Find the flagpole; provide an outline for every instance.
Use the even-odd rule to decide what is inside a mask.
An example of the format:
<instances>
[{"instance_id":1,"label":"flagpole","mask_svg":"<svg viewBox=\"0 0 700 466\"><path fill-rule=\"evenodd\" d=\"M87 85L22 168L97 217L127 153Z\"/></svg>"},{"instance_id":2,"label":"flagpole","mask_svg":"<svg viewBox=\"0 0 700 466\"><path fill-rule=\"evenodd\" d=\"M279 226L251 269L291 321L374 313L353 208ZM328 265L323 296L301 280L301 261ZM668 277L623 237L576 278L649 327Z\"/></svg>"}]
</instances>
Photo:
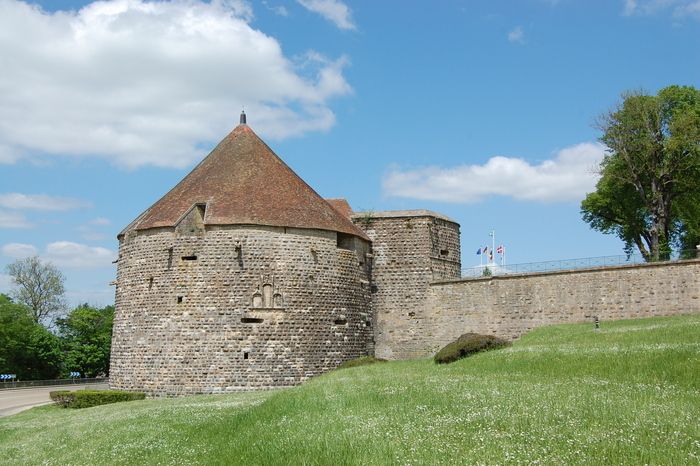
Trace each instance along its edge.
<instances>
[{"instance_id":1,"label":"flagpole","mask_svg":"<svg viewBox=\"0 0 700 466\"><path fill-rule=\"evenodd\" d=\"M495 255L495 229L491 230L492 242L491 256L492 258L494 253ZM492 261L491 259L491 263L494 263L493 259Z\"/></svg>"}]
</instances>

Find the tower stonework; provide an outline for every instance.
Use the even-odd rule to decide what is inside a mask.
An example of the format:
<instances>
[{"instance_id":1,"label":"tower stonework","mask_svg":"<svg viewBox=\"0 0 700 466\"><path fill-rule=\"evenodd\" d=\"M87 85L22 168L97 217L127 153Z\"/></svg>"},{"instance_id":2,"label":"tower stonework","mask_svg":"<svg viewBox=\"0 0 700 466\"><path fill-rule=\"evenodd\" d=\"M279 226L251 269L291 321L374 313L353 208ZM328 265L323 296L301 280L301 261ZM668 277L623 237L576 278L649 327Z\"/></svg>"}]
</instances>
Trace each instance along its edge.
<instances>
[{"instance_id":1,"label":"tower stonework","mask_svg":"<svg viewBox=\"0 0 700 466\"><path fill-rule=\"evenodd\" d=\"M418 342L424 338L416 338L416 333L432 328L431 311L426 307L430 283L459 278L461 273L459 224L443 215L425 210L354 213L352 218L356 225L363 229L372 241L372 309L375 316L375 355L380 358L393 359L403 359L426 356L424 349Z\"/></svg>"},{"instance_id":2,"label":"tower stonework","mask_svg":"<svg viewBox=\"0 0 700 466\"><path fill-rule=\"evenodd\" d=\"M120 233L116 288L116 304L109 384L116 389L144 391L151 395L210 393L294 385L310 377L334 368L344 361L373 353L373 326L370 302L370 241L366 234L319 196L289 169L244 123L223 140L186 178Z\"/></svg>"}]
</instances>

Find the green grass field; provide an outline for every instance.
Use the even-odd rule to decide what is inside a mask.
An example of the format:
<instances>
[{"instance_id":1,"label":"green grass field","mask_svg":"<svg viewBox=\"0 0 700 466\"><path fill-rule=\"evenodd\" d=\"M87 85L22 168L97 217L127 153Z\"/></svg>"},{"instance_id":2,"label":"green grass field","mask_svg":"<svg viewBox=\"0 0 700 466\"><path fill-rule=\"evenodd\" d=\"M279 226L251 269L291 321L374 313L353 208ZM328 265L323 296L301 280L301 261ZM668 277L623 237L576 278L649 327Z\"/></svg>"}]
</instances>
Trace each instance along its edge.
<instances>
[{"instance_id":1,"label":"green grass field","mask_svg":"<svg viewBox=\"0 0 700 466\"><path fill-rule=\"evenodd\" d=\"M506 349L485 353L447 365L436 365L430 360L395 362L335 371L288 390L139 401L78 410L64 410L48 405L0 420L0 464L88 465L109 464L322 464L560 464L700 464L700 315L611 322L604 322L600 332L594 332L590 324L555 326L534 331Z\"/></svg>"}]
</instances>

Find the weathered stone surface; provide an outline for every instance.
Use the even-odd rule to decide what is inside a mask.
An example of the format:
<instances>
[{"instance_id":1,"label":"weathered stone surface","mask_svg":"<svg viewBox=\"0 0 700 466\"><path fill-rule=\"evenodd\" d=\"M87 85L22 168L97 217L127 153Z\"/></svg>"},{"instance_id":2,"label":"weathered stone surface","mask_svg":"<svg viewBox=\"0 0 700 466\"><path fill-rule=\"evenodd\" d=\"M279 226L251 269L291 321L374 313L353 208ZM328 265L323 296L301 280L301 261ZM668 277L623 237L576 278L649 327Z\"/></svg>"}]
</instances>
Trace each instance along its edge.
<instances>
[{"instance_id":1,"label":"weathered stone surface","mask_svg":"<svg viewBox=\"0 0 700 466\"><path fill-rule=\"evenodd\" d=\"M700 312L700 259L685 261L598 268L590 269L438 282L429 286L425 305L417 308L416 315L407 331L415 337L415 356L428 356L466 332L492 334L513 339L536 327L554 324L593 321L594 316L599 316L604 327L606 320L672 315Z\"/></svg>"},{"instance_id":2,"label":"weathered stone surface","mask_svg":"<svg viewBox=\"0 0 700 466\"><path fill-rule=\"evenodd\" d=\"M110 383L113 388L144 391L153 395L208 393L292 385L338 366L342 361L373 353L373 324L370 309L369 271L365 256L370 244L358 238L350 244L357 250L339 248L336 233L319 230L254 226L231 226L227 227L207 227L204 233L195 228L191 235L177 234L172 227L128 233L120 242ZM256 293L260 300L253 304Z\"/></svg>"},{"instance_id":3,"label":"weathered stone surface","mask_svg":"<svg viewBox=\"0 0 700 466\"><path fill-rule=\"evenodd\" d=\"M353 220L372 240L372 251L373 255L372 276L373 293L372 298L373 311L376 316L375 353L378 358L403 359L424 355L422 336L418 335L417 316L425 314L426 298L432 281L460 277L460 250L459 225L442 215L423 210L419 211L403 211L358 213L353 216Z\"/></svg>"}]
</instances>

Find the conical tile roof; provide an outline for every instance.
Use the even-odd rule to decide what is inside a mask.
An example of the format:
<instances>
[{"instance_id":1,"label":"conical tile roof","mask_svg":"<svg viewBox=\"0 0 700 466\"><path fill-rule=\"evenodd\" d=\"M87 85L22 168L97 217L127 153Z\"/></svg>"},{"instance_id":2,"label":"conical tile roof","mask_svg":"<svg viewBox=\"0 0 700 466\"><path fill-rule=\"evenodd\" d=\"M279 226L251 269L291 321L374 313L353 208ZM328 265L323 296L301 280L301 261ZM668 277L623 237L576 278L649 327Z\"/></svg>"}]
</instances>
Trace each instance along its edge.
<instances>
[{"instance_id":1,"label":"conical tile roof","mask_svg":"<svg viewBox=\"0 0 700 466\"><path fill-rule=\"evenodd\" d=\"M220 142L213 151L170 191L128 226L123 233L129 230L143 230L161 227L174 227L195 204L205 205L204 225L260 225L320 229L344 233L368 239L364 232L329 204L297 175L245 124L241 124Z\"/></svg>"}]
</instances>

